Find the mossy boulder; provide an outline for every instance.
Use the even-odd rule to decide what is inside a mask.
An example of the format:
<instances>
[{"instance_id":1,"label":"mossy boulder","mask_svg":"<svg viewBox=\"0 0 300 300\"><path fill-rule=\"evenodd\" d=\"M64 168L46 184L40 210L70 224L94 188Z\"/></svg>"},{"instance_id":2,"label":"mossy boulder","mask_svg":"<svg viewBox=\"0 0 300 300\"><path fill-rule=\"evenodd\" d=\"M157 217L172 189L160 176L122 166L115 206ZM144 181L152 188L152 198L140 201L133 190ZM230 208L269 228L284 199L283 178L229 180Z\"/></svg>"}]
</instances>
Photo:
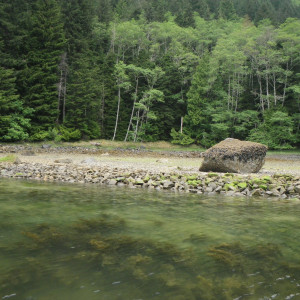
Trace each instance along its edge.
<instances>
[{"instance_id":1,"label":"mossy boulder","mask_svg":"<svg viewBox=\"0 0 300 300\"><path fill-rule=\"evenodd\" d=\"M200 168L200 171L207 172L216 172L249 173L257 173L262 167L264 163L265 157L267 150L267 146L257 143L250 142L246 141L241 141L237 139L228 138L212 147L203 154L204 160Z\"/></svg>"}]
</instances>

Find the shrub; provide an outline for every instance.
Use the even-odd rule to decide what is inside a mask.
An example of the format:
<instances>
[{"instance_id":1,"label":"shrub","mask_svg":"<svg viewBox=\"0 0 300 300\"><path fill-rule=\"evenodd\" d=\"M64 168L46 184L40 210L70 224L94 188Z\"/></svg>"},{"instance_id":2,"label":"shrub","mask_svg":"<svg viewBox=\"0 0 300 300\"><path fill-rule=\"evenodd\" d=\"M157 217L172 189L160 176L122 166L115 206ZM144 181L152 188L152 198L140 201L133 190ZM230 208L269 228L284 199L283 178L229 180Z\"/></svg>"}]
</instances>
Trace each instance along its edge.
<instances>
[{"instance_id":1,"label":"shrub","mask_svg":"<svg viewBox=\"0 0 300 300\"><path fill-rule=\"evenodd\" d=\"M177 132L173 127L171 131L171 136L173 140L172 139L171 143L186 146L191 144L194 143L194 140L189 136L183 133Z\"/></svg>"}]
</instances>

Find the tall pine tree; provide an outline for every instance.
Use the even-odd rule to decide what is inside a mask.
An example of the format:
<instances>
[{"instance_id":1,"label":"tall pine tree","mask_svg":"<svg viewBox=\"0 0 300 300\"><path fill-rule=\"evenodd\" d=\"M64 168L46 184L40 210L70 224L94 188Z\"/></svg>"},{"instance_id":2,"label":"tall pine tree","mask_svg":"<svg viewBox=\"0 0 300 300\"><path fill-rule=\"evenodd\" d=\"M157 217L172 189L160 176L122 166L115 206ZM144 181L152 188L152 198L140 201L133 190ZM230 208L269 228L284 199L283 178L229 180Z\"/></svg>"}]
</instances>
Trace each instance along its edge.
<instances>
[{"instance_id":1,"label":"tall pine tree","mask_svg":"<svg viewBox=\"0 0 300 300\"><path fill-rule=\"evenodd\" d=\"M22 73L26 88L24 96L26 106L33 108L32 123L32 128L33 140L38 140L46 137L46 131L54 127L57 119L58 111L58 97L57 86L59 81L58 70L59 60L63 51L65 44L63 29L63 25L61 19L60 8L56 0L38 0L33 7L29 36L27 41L29 48L26 58L26 67Z\"/></svg>"},{"instance_id":2,"label":"tall pine tree","mask_svg":"<svg viewBox=\"0 0 300 300\"><path fill-rule=\"evenodd\" d=\"M27 131L30 126L29 119L25 117L29 114L30 110L24 109L23 104L18 94L16 87L16 72L13 67L16 65L16 59L11 52L13 48L12 46L15 40L16 26L12 21L11 11L12 5L7 1L1 1L0 4L0 141L17 141L27 139L28 135Z\"/></svg>"}]
</instances>

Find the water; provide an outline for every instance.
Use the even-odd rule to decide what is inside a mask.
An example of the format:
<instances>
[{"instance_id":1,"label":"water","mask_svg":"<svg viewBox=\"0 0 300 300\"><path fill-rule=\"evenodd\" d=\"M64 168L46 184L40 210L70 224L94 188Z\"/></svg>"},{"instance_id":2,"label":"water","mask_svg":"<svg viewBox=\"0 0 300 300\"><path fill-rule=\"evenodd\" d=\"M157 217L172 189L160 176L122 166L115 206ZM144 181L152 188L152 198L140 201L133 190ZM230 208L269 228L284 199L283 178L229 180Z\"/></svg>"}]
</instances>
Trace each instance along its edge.
<instances>
[{"instance_id":1,"label":"water","mask_svg":"<svg viewBox=\"0 0 300 300\"><path fill-rule=\"evenodd\" d=\"M165 300L224 299L300 299L300 204L292 201L283 202L257 199L209 197L189 194L176 194L135 189L78 185L64 185L0 179L0 299L51 300L107 299L114 300L161 299Z\"/></svg>"}]
</instances>

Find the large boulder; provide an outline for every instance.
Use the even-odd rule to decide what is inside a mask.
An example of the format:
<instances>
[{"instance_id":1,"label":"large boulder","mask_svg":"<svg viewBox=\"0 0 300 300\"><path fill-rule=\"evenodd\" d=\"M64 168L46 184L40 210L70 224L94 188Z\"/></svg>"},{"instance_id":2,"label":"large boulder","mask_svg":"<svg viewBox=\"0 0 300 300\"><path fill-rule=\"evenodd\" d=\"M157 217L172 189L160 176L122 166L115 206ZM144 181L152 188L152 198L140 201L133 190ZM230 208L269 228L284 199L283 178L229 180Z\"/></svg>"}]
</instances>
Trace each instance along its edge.
<instances>
[{"instance_id":1,"label":"large boulder","mask_svg":"<svg viewBox=\"0 0 300 300\"><path fill-rule=\"evenodd\" d=\"M245 141L241 141L237 139L228 138L210 148L203 154L204 160L199 170L205 172L213 171L216 172L251 173L257 173L262 167L264 163L267 150L267 146L257 143Z\"/></svg>"}]
</instances>

